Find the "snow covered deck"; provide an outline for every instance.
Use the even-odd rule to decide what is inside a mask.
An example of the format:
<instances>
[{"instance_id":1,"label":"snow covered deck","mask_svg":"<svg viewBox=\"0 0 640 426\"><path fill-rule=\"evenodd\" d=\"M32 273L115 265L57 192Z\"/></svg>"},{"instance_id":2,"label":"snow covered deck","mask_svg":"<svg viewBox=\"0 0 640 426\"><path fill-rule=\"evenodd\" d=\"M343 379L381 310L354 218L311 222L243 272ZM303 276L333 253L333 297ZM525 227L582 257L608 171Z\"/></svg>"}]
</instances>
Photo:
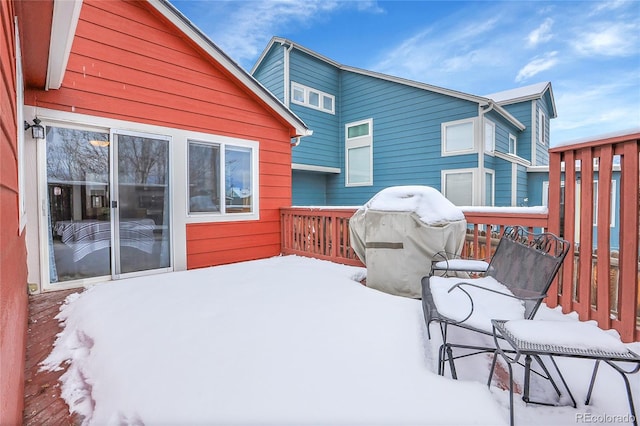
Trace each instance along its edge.
<instances>
[{"instance_id":1,"label":"snow covered deck","mask_svg":"<svg viewBox=\"0 0 640 426\"><path fill-rule=\"evenodd\" d=\"M508 420L508 393L496 386L485 387L490 359L476 356L460 363L459 381L435 375L438 339L427 340L419 301L390 295L360 285L361 269L291 255L264 260L132 279L102 284L71 298L61 313L67 324L45 364L50 368L71 365L61 387L76 411L90 417L88 424L103 424L118 421L125 424L189 423L306 424L506 424ZM26 412L24 424L77 424L81 418L68 416L67 405L59 397L61 371L35 373L41 360L45 359L60 328L53 318L68 292L33 297L28 355ZM517 401L517 424L570 424L585 416L627 415L628 411L624 390L615 372L604 370L590 407L524 407L522 400ZM578 401L584 401L591 364L584 360L562 360L561 367ZM546 307L539 312L540 319L576 320ZM640 392L638 380L632 381L635 396ZM465 410L459 410L460 401L464 401ZM535 391L545 393L543 385Z\"/></svg>"}]
</instances>

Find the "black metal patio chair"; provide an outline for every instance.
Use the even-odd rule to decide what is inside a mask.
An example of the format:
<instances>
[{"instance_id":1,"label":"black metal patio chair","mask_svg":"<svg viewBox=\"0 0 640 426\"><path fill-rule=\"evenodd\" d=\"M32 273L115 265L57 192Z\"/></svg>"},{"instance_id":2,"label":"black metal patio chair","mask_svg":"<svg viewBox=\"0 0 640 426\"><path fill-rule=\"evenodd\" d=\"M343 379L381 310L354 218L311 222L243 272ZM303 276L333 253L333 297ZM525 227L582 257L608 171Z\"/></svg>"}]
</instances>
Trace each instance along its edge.
<instances>
[{"instance_id":1,"label":"black metal patio chair","mask_svg":"<svg viewBox=\"0 0 640 426\"><path fill-rule=\"evenodd\" d=\"M455 326L489 336L493 335L492 319L533 319L569 250L570 243L550 233L529 233L524 227L514 226L505 229L483 278L463 278L431 275L422 278L422 305L429 338L431 337L429 328L432 321L439 324L442 337L442 344L439 349L438 374L444 375L445 366L448 362L453 379L457 378L455 363L456 359L484 353L495 353L496 348L492 341L484 345L472 345L464 342L454 343L448 341L448 326ZM454 357L453 348L464 350Z\"/></svg>"}]
</instances>

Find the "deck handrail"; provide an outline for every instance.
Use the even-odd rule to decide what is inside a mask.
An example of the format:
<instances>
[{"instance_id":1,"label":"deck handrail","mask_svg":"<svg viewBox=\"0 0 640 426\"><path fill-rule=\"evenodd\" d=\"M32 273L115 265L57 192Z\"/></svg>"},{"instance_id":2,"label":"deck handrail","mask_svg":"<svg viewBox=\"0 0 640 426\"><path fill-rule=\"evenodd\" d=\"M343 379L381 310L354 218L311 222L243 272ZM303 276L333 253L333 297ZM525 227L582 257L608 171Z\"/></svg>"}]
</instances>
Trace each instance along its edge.
<instances>
[{"instance_id":1,"label":"deck handrail","mask_svg":"<svg viewBox=\"0 0 640 426\"><path fill-rule=\"evenodd\" d=\"M640 327L639 314L640 300L639 249L638 240L640 236L639 211L640 180L639 176L640 132L618 135L550 149L549 182L549 206L559 206L564 199L564 214L562 218L557 208L550 216L549 226L550 232L559 233L561 229L565 239L569 240L574 248L574 262L565 262L559 286L553 288L546 303L552 307L560 305L565 313L575 311L581 320L596 320L602 329L615 328L625 342L640 341ZM611 253L611 218L614 213L611 208L611 193L614 168L620 170L620 183L616 191L619 195L616 201L619 212L619 255L617 261L613 261L611 256L596 256L596 253ZM594 193L593 181L598 180L598 194ZM576 182L575 185L563 185L564 182Z\"/></svg>"}]
</instances>

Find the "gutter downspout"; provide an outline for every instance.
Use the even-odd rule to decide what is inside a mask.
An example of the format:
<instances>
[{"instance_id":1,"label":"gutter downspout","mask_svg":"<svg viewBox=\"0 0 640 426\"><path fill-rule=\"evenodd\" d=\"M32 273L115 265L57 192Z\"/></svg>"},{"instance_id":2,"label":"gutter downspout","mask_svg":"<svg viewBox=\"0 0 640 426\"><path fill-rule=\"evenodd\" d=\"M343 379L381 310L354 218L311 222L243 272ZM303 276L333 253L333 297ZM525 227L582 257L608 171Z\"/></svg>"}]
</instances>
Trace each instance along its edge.
<instances>
[{"instance_id":1,"label":"gutter downspout","mask_svg":"<svg viewBox=\"0 0 640 426\"><path fill-rule=\"evenodd\" d=\"M494 103L491 101L484 105L479 104L479 130L480 136L479 140L481 145L478 150L478 165L480 189L479 199L482 206L486 205L487 200L485 199L486 187L485 169L484 164L485 147L486 145L484 127L484 115L494 109Z\"/></svg>"}]
</instances>

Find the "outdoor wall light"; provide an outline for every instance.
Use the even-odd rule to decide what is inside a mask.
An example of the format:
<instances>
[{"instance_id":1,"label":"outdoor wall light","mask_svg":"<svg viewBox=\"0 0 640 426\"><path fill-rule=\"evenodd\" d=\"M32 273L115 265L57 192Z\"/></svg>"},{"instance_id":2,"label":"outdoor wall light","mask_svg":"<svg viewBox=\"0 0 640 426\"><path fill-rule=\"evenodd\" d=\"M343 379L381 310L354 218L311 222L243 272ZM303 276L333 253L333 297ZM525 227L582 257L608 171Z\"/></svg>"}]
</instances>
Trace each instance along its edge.
<instances>
[{"instance_id":1,"label":"outdoor wall light","mask_svg":"<svg viewBox=\"0 0 640 426\"><path fill-rule=\"evenodd\" d=\"M45 134L44 127L40 124L41 120L36 117L36 118L32 119L34 124L29 124L26 120L24 123L24 129L25 131L31 128L32 136L35 139L43 139L45 138Z\"/></svg>"}]
</instances>

